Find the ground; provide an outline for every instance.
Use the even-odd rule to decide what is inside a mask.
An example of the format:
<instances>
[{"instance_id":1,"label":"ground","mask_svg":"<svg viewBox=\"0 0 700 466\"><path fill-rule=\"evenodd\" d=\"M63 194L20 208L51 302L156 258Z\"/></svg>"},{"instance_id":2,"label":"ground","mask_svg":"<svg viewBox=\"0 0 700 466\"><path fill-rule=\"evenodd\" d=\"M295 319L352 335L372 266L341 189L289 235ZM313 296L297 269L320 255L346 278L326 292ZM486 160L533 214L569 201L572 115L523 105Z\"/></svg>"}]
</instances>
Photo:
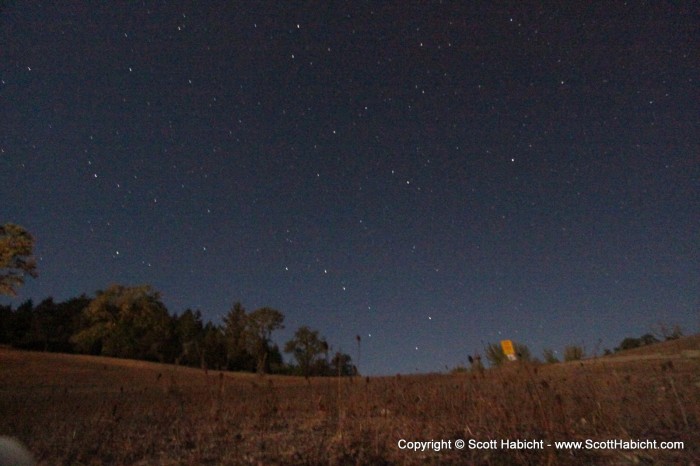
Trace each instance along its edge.
<instances>
[{"instance_id":1,"label":"ground","mask_svg":"<svg viewBox=\"0 0 700 466\"><path fill-rule=\"evenodd\" d=\"M16 437L26 445L40 464L48 465L315 464L606 464L700 463L700 335L594 360L554 365L513 364L484 372L362 378L305 378L226 373L120 359L0 349L0 434ZM618 440L683 441L683 449L587 449L555 448L554 441ZM499 443L503 440L543 440L544 449L502 449ZM400 441L445 441L438 452L436 443L424 443L425 452L398 448ZM469 449L469 441L497 441L497 449ZM459 439L468 443L465 449L454 448Z\"/></svg>"}]
</instances>

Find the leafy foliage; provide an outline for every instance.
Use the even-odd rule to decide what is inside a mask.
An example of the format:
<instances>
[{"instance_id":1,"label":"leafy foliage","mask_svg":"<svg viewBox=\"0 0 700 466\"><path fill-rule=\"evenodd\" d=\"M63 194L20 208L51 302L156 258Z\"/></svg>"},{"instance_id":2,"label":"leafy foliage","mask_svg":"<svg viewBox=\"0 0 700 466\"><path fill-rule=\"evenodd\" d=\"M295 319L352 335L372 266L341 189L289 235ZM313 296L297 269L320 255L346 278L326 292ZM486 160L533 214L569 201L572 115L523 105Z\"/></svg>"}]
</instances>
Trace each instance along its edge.
<instances>
[{"instance_id":1,"label":"leafy foliage","mask_svg":"<svg viewBox=\"0 0 700 466\"><path fill-rule=\"evenodd\" d=\"M73 336L72 340L78 349L85 352L128 358L164 360L165 343L170 339L170 319L167 310L160 300L159 294L146 285L135 287L128 287L114 285L99 293L84 311L84 318L87 324L85 328Z\"/></svg>"},{"instance_id":2,"label":"leafy foliage","mask_svg":"<svg viewBox=\"0 0 700 466\"><path fill-rule=\"evenodd\" d=\"M176 350L176 354L175 358L178 363L191 366L202 365L204 359L203 346L204 326L201 312L188 309L181 316L173 315L173 345Z\"/></svg>"},{"instance_id":3,"label":"leafy foliage","mask_svg":"<svg viewBox=\"0 0 700 466\"><path fill-rule=\"evenodd\" d=\"M293 339L287 342L284 349L285 353L291 353L296 360L303 376L318 375L319 369L323 367L320 363L326 360L321 360L320 356L328 350L328 345L323 339L319 337L319 331L311 330L308 326L303 326L296 331Z\"/></svg>"},{"instance_id":4,"label":"leafy foliage","mask_svg":"<svg viewBox=\"0 0 700 466\"><path fill-rule=\"evenodd\" d=\"M205 369L224 369L226 366L226 343L224 333L221 327L215 325L210 322L204 326L202 341L202 367Z\"/></svg>"},{"instance_id":5,"label":"leafy foliage","mask_svg":"<svg viewBox=\"0 0 700 466\"><path fill-rule=\"evenodd\" d=\"M31 234L22 227L14 224L9 223L4 225L0 225L0 294L12 296L16 296L18 287L24 284L24 278L26 274L32 277L37 277L36 266L36 262L33 256L34 239Z\"/></svg>"},{"instance_id":6,"label":"leafy foliage","mask_svg":"<svg viewBox=\"0 0 700 466\"><path fill-rule=\"evenodd\" d=\"M652 333L647 333L638 338L628 337L622 340L619 346L615 348L615 351L619 351L632 349L653 344L659 342L660 340L656 338Z\"/></svg>"},{"instance_id":7,"label":"leafy foliage","mask_svg":"<svg viewBox=\"0 0 700 466\"><path fill-rule=\"evenodd\" d=\"M352 376L357 375L357 371L354 365L353 365L351 356L347 354L339 352L336 352L331 361L331 375L346 376Z\"/></svg>"},{"instance_id":8,"label":"leafy foliage","mask_svg":"<svg viewBox=\"0 0 700 466\"><path fill-rule=\"evenodd\" d=\"M245 326L246 346L249 352L255 356L256 360L256 368L259 373L269 373L270 361L269 357L272 352L271 341L271 335L273 331L283 328L284 315L277 310L268 307L264 307L254 311L247 316L245 320Z\"/></svg>"},{"instance_id":9,"label":"leafy foliage","mask_svg":"<svg viewBox=\"0 0 700 466\"><path fill-rule=\"evenodd\" d=\"M301 353L295 349L292 353L299 366L286 364L278 346L271 340L274 330L283 328L284 315L275 309L261 308L249 314L238 301L225 316L221 325L203 321L202 311L187 309L181 314L170 315L157 292L147 285L133 287L114 285L90 298L84 295L58 303L49 297L37 305L28 300L15 309L8 305L0 305L0 343L33 350L73 352L166 362L209 369L253 372L257 370L280 374L305 374L318 376L351 375L356 372L348 355L339 352L331 365L328 361L329 345L314 331L305 326L296 333L298 348L315 356L300 361Z\"/></svg>"},{"instance_id":10,"label":"leafy foliage","mask_svg":"<svg viewBox=\"0 0 700 466\"><path fill-rule=\"evenodd\" d=\"M256 367L256 360L247 347L246 329L248 322L248 316L244 308L240 302L236 302L224 318L224 333L226 345L227 365L229 370L255 371Z\"/></svg>"}]
</instances>

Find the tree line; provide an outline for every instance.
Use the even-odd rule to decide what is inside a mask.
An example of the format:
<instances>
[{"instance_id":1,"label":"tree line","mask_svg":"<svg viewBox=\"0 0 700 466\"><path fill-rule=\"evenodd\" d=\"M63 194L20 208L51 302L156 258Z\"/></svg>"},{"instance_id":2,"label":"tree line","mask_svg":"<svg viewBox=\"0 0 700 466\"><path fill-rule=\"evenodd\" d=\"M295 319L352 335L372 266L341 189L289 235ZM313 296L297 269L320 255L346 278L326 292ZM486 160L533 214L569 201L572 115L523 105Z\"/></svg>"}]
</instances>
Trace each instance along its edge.
<instances>
[{"instance_id":1,"label":"tree line","mask_svg":"<svg viewBox=\"0 0 700 466\"><path fill-rule=\"evenodd\" d=\"M119 285L113 285L91 297L83 295L58 303L49 297L36 305L30 299L15 308L10 305L0 306L0 343L33 350L100 355L172 363L207 369L316 376L352 375L357 372L349 355L341 352L331 353L331 348L318 331L305 326L298 329L282 350L272 340L272 333L283 328L284 314L267 306L248 312L239 301L233 305L220 324L205 322L200 311L188 309L180 314L170 314L157 292L147 285L130 287ZM281 352L290 354L293 362L285 363Z\"/></svg>"},{"instance_id":2,"label":"tree line","mask_svg":"<svg viewBox=\"0 0 700 466\"><path fill-rule=\"evenodd\" d=\"M204 321L201 312L188 309L181 314L170 314L157 292L148 285L131 287L112 285L108 289L97 292L94 298L83 295L57 303L50 297L35 306L30 299L14 309L11 305L0 306L0 343L26 349L99 355L148 360L223 370L322 376L346 376L358 373L350 356L340 352L331 353L331 348L319 332L306 326L299 328L284 347L284 352L290 353L296 363L285 363L279 348L272 340L272 332L284 328L284 314L267 306L248 313L240 303L235 303L220 325ZM19 225L8 223L0 226L0 293L15 297L26 276L37 277L36 262L33 253L34 239L28 231Z\"/></svg>"},{"instance_id":3,"label":"tree line","mask_svg":"<svg viewBox=\"0 0 700 466\"><path fill-rule=\"evenodd\" d=\"M30 299L15 309L10 306L0 306L0 343L27 349L90 354L149 360L209 368L266 373L297 374L307 376L350 375L358 374L350 356L340 352L331 353L329 345L319 332L306 326L299 328L284 347L284 352L291 354L296 363L285 364L280 349L271 339L273 331L283 328L284 314L267 306L248 313L237 301L219 325L209 322L204 323L201 312L188 309L180 315L169 313L157 292L147 285L132 287L114 285L90 298L84 295L59 303L48 297L35 307ZM36 262L33 256L34 238L23 227L9 223L0 226L0 294L15 296L17 288L23 284L25 276L36 277ZM669 327L660 323L655 331L661 339L649 333L637 338L625 338L615 352L680 338L683 334L679 326ZM486 358L492 367L500 366L508 360L500 344L489 343L484 347ZM571 345L564 348L563 361L576 361L586 357L583 346ZM523 343L513 342L517 360L540 362ZM471 369L480 371L484 369L480 354L468 357ZM543 350L544 363L560 362L551 348ZM360 338L358 334L357 338L359 362ZM453 370L459 372L467 369L460 366ZM613 354L607 348L603 355Z\"/></svg>"}]
</instances>

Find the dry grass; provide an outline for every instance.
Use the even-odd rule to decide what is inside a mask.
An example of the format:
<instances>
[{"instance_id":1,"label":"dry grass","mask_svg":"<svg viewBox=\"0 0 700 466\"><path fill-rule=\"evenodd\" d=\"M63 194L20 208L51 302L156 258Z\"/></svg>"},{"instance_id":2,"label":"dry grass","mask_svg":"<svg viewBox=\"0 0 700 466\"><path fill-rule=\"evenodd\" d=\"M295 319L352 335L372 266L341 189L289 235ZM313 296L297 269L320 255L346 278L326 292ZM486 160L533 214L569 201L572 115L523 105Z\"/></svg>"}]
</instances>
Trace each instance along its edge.
<instances>
[{"instance_id":1,"label":"dry grass","mask_svg":"<svg viewBox=\"0 0 700 466\"><path fill-rule=\"evenodd\" d=\"M573 464L679 464L700 463L700 359L681 357L681 351L700 348L698 336L683 340L677 351L661 346L661 359L601 358L593 362L538 366L516 364L480 375L468 374L342 379L311 379L222 373L117 359L25 352L0 348L0 435L16 436L28 445L42 465L92 465L115 464L156 465L195 464ZM643 439L685 441L685 450L598 451L534 450L455 450L415 452L398 449L398 439L412 440L501 439L574 440Z\"/></svg>"}]
</instances>

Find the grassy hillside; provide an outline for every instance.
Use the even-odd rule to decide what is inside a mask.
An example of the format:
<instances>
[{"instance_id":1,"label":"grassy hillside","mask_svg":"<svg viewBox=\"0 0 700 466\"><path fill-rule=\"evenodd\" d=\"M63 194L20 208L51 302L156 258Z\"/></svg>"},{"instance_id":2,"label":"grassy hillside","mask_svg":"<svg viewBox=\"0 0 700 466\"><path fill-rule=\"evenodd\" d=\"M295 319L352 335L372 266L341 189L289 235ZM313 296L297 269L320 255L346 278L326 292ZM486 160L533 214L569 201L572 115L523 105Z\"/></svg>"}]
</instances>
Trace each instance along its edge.
<instances>
[{"instance_id":1,"label":"grassy hillside","mask_svg":"<svg viewBox=\"0 0 700 466\"><path fill-rule=\"evenodd\" d=\"M666 341L622 351L609 356L606 358L615 359L622 358L626 359L645 358L651 359L655 358L696 357L694 352L700 351L700 334L674 340Z\"/></svg>"},{"instance_id":2,"label":"grassy hillside","mask_svg":"<svg viewBox=\"0 0 700 466\"><path fill-rule=\"evenodd\" d=\"M24 441L42 465L134 464L139 465L213 464L552 464L687 463L700 461L700 359L683 356L687 350L700 349L698 336L657 345L653 360L647 357L652 346L586 362L540 366L516 364L483 373L343 379L310 379L223 373L119 359L25 352L0 347L0 435L12 435ZM684 449L658 450L583 449L555 448L553 441L628 440L684 441ZM399 448L399 440L416 441L449 440L450 448L417 452ZM544 440L544 449L502 449L501 439ZM455 440L497 441L496 449L455 449Z\"/></svg>"}]
</instances>

